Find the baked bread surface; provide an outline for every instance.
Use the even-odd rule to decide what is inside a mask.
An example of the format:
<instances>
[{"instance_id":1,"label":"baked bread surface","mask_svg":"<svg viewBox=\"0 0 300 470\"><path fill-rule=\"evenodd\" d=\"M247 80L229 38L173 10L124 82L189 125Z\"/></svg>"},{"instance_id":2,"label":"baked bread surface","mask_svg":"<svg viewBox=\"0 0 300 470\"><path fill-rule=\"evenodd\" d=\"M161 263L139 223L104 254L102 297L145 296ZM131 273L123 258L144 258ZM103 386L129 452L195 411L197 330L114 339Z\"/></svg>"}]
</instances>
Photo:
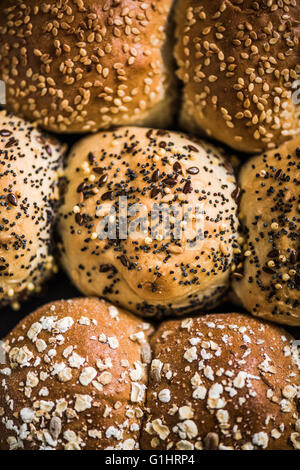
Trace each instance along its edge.
<instances>
[{"instance_id":1,"label":"baked bread surface","mask_svg":"<svg viewBox=\"0 0 300 470\"><path fill-rule=\"evenodd\" d=\"M42 307L24 319L4 340L7 363L0 366L1 381L0 394L0 449L5 450L66 450L137 449L139 445L139 430L143 413L147 375L145 371L146 363L151 360L147 336L150 330L148 325L101 300L90 298L82 298L51 303Z\"/></svg>"},{"instance_id":2,"label":"baked bread surface","mask_svg":"<svg viewBox=\"0 0 300 470\"><path fill-rule=\"evenodd\" d=\"M173 116L172 103L175 92L171 70L171 51L166 42L166 34L169 29L168 18L172 4L171 0L146 0L142 2L135 0L109 1L87 0L70 1L8 0L0 4L0 78L5 81L7 88L7 106L11 111L37 123L45 129L59 133L85 133L114 125L127 125L131 123L158 126L170 125Z\"/></svg>"},{"instance_id":3,"label":"baked bread surface","mask_svg":"<svg viewBox=\"0 0 300 470\"><path fill-rule=\"evenodd\" d=\"M183 94L181 116L181 126L190 132L204 134L243 152L256 153L273 148L298 134L300 130L299 120L300 112L299 105L293 99L293 85L299 77L300 69L300 3L296 0L287 1L249 0L179 0L177 7L177 21L175 55L178 67L178 76L183 83Z\"/></svg>"},{"instance_id":4,"label":"baked bread surface","mask_svg":"<svg viewBox=\"0 0 300 470\"><path fill-rule=\"evenodd\" d=\"M47 135L37 130L35 126L19 118L9 114L5 111L0 111L0 264L0 306L25 298L50 276L54 268L52 231L59 198L59 178L62 168L62 157L65 151L65 146L60 143L52 136Z\"/></svg>"},{"instance_id":5,"label":"baked bread surface","mask_svg":"<svg viewBox=\"0 0 300 470\"><path fill-rule=\"evenodd\" d=\"M241 314L213 314L180 320L173 320L162 323L151 340L153 352L147 396L147 418L144 423L141 440L141 448L148 450L162 449L179 450L252 450L275 449L287 450L300 449L299 432L300 421L297 409L299 405L299 356L296 346L292 346L293 338L279 327Z\"/></svg>"},{"instance_id":6,"label":"baked bread surface","mask_svg":"<svg viewBox=\"0 0 300 470\"><path fill-rule=\"evenodd\" d=\"M242 236L241 261L237 264L238 268L234 274L233 283L234 292L247 310L257 316L288 325L300 326L300 261L299 244L300 222L299 212L300 194L300 138L298 137L286 143L277 149L251 159L243 166L240 174L239 181L242 192L239 213L243 231Z\"/></svg>"},{"instance_id":7,"label":"baked bread surface","mask_svg":"<svg viewBox=\"0 0 300 470\"><path fill-rule=\"evenodd\" d=\"M101 133L86 138L77 143L71 151L66 165L65 176L68 183L59 218L60 248L62 264L77 288L86 295L102 296L140 315L159 316L184 313L202 307L211 308L227 290L237 233L236 200L238 194L234 174L223 150L201 141L196 141L183 134L166 131L129 127ZM160 220L163 209L167 215L166 219ZM120 225L125 221L125 231L120 232ZM188 229L183 229L187 219Z\"/></svg>"}]
</instances>

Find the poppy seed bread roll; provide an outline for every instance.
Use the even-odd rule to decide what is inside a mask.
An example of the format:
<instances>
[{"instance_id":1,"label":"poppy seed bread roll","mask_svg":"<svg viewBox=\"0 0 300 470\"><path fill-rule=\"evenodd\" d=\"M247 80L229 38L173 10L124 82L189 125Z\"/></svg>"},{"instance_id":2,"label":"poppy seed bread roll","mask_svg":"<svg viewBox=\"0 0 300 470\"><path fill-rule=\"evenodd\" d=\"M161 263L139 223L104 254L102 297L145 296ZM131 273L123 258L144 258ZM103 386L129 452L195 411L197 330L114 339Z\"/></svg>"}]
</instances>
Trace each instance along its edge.
<instances>
[{"instance_id":1,"label":"poppy seed bread roll","mask_svg":"<svg viewBox=\"0 0 300 470\"><path fill-rule=\"evenodd\" d=\"M172 0L146 0L142 2L137 0L49 0L45 3L38 0L8 0L0 3L0 77L7 85L7 106L11 111L37 123L47 130L59 133L85 133L117 125L148 125L165 127L171 124L174 112L173 103L175 92L170 45L165 43L169 27L168 19Z\"/></svg>"},{"instance_id":2,"label":"poppy seed bread roll","mask_svg":"<svg viewBox=\"0 0 300 470\"><path fill-rule=\"evenodd\" d=\"M294 85L299 89L298 80L300 76L300 4L298 0L293 0L286 2L279 0L234 0L230 1L218 0L179 0L177 6L177 21L175 55L178 67L178 75L183 83L183 103L181 113L181 126L189 132L205 134L243 152L258 153L273 148L300 133L300 110L298 96L293 97Z\"/></svg>"},{"instance_id":3,"label":"poppy seed bread roll","mask_svg":"<svg viewBox=\"0 0 300 470\"><path fill-rule=\"evenodd\" d=\"M78 289L86 295L101 296L138 314L163 316L171 313L180 314L200 308L211 308L227 290L237 230L236 201L238 193L232 168L225 157L224 151L204 142L192 140L186 135L167 131L130 127L102 133L86 138L77 143L68 157L65 173L68 185L60 211L58 228L62 242L60 246L62 264Z\"/></svg>"},{"instance_id":4,"label":"poppy seed bread roll","mask_svg":"<svg viewBox=\"0 0 300 470\"><path fill-rule=\"evenodd\" d=\"M277 149L251 159L242 167L239 182L242 191L239 215L243 231L241 239L242 243L241 256L239 267L234 274L233 288L236 295L246 309L254 315L283 324L300 326L300 246L299 242L300 230L300 136L286 143Z\"/></svg>"},{"instance_id":5,"label":"poppy seed bread roll","mask_svg":"<svg viewBox=\"0 0 300 470\"><path fill-rule=\"evenodd\" d=\"M33 125L3 111L0 114L0 263L0 306L25 298L47 278L52 272L54 265L52 253L52 230L59 197L58 180L59 174L62 170L62 157L66 148L55 139L38 131Z\"/></svg>"},{"instance_id":6,"label":"poppy seed bread roll","mask_svg":"<svg viewBox=\"0 0 300 470\"><path fill-rule=\"evenodd\" d=\"M91 298L57 301L46 305L24 319L20 323L4 340L7 362L0 366L0 450L65 450L138 449L140 423L143 415L145 391L147 382L146 365L151 359L147 336L150 330L148 325L101 300Z\"/></svg>"},{"instance_id":7,"label":"poppy seed bread roll","mask_svg":"<svg viewBox=\"0 0 300 470\"><path fill-rule=\"evenodd\" d=\"M150 377L147 393L147 414L141 437L141 448L147 450L202 450L285 450L300 449L299 389L300 379L300 365L299 354L291 336L279 327L244 315L233 314L216 314L165 322L161 324L151 340L153 358L150 368Z\"/></svg>"}]
</instances>

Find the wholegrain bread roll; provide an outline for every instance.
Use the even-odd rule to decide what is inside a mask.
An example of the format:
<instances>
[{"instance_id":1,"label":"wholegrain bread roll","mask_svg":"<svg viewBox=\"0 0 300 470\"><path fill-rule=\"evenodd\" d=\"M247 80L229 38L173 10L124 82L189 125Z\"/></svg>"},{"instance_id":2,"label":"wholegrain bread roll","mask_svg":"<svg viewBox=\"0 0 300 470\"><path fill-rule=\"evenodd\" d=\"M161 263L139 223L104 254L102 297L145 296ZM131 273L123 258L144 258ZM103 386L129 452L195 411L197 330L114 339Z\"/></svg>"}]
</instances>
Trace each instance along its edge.
<instances>
[{"instance_id":1,"label":"wholegrain bread roll","mask_svg":"<svg viewBox=\"0 0 300 470\"><path fill-rule=\"evenodd\" d=\"M0 5L0 77L7 85L7 107L14 112L36 122L45 129L55 132L73 132L84 133L116 125L128 125L132 123L139 125L165 126L171 124L173 115L172 104L175 93L171 68L171 45L166 43L166 33L169 28L169 18L172 0L50 0L43 2L36 0L7 0Z\"/></svg>"},{"instance_id":2,"label":"wholegrain bread roll","mask_svg":"<svg viewBox=\"0 0 300 470\"><path fill-rule=\"evenodd\" d=\"M62 156L65 150L64 146L53 138L40 132L31 124L3 111L0 114L0 263L0 306L25 298L41 284L51 274L54 267L52 252L52 234L53 224L59 198L58 177L62 167Z\"/></svg>"},{"instance_id":3,"label":"wholegrain bread roll","mask_svg":"<svg viewBox=\"0 0 300 470\"><path fill-rule=\"evenodd\" d=\"M143 413L146 384L145 364L151 360L147 337L149 326L131 316L100 300L88 298L54 302L44 306L23 320L7 337L4 341L6 351L7 363L0 366L0 450L64 450L137 449L139 445L138 439L141 420Z\"/></svg>"},{"instance_id":4,"label":"wholegrain bread roll","mask_svg":"<svg viewBox=\"0 0 300 470\"><path fill-rule=\"evenodd\" d=\"M300 223L299 211L300 205L299 191L300 179L300 136L271 152L250 159L242 169L240 176L240 184L242 192L240 208L240 217L243 231L241 240L241 258L234 275L233 287L235 294L246 309L253 314L279 323L300 326L300 256L299 245Z\"/></svg>"},{"instance_id":5,"label":"wholegrain bread roll","mask_svg":"<svg viewBox=\"0 0 300 470\"><path fill-rule=\"evenodd\" d=\"M161 324L151 341L153 352L147 396L147 415L143 427L141 439L141 448L148 450L201 450L247 450L258 449L279 450L300 449L299 389L300 377L300 365L299 356L296 346L292 346L293 338L283 330L275 326L247 316L233 313L234 314L213 314L205 316L165 322Z\"/></svg>"},{"instance_id":6,"label":"wholegrain bread roll","mask_svg":"<svg viewBox=\"0 0 300 470\"><path fill-rule=\"evenodd\" d=\"M299 77L300 69L300 4L298 0L285 1L277 0L234 0L230 1L218 0L179 0L177 10L177 42L175 53L178 66L178 75L184 85L181 121L183 128L192 132L200 132L225 143L235 149L253 153L271 149L298 134L300 130L300 110L298 100L293 98L293 85Z\"/></svg>"},{"instance_id":7,"label":"wholegrain bread roll","mask_svg":"<svg viewBox=\"0 0 300 470\"><path fill-rule=\"evenodd\" d=\"M227 290L237 232L236 201L238 194L232 168L224 156L224 151L200 141L191 140L188 136L173 132L130 127L87 137L75 145L68 159L65 174L68 185L59 216L59 231L61 238L61 258L63 266L79 290L86 295L102 296L113 302L141 315L158 315L179 314L199 308L212 307Z\"/></svg>"}]
</instances>

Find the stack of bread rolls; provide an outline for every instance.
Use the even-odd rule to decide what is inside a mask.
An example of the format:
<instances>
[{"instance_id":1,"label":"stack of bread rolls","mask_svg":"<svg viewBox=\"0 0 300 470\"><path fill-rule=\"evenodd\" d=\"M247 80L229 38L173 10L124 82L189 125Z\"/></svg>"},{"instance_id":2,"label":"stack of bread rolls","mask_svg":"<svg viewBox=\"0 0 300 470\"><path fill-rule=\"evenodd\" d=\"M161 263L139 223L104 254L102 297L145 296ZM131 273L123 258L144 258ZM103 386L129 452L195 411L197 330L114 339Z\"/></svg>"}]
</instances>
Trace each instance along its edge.
<instances>
[{"instance_id":1,"label":"stack of bread rolls","mask_svg":"<svg viewBox=\"0 0 300 470\"><path fill-rule=\"evenodd\" d=\"M0 113L0 337L0 450L12 450L300 450L300 331L300 195L300 109L297 92L300 76L300 5L297 0L214 0L161 0L8 0L0 4L0 77L6 88L4 108ZM78 291L78 298L69 298L66 287L55 284L63 300L55 301L41 290L60 265ZM22 315L22 302L39 293L38 308L28 316ZM4 320L11 315L11 307L20 312L19 323L7 334Z\"/></svg>"}]
</instances>

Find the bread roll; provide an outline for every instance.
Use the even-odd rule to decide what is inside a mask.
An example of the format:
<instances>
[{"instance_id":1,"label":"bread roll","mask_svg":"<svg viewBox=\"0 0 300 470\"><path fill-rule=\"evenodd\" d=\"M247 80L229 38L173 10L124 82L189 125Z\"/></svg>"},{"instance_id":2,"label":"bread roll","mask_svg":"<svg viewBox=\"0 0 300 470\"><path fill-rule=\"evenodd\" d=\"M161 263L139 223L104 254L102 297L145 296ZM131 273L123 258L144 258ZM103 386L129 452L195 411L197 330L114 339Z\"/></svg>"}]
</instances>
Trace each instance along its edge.
<instances>
[{"instance_id":1,"label":"bread roll","mask_svg":"<svg viewBox=\"0 0 300 470\"><path fill-rule=\"evenodd\" d=\"M300 230L299 205L300 159L300 136L275 150L249 160L242 169L240 176L240 184L242 191L240 210L240 214L243 230L241 241L241 263L234 274L233 286L235 293L246 309L253 314L279 323L300 326L300 262L299 239Z\"/></svg>"},{"instance_id":2,"label":"bread roll","mask_svg":"<svg viewBox=\"0 0 300 470\"><path fill-rule=\"evenodd\" d=\"M236 314L213 314L208 316L166 322L161 324L151 341L153 352L147 396L147 418L144 424L141 439L141 448L148 450L160 449L185 450L201 449L214 450L225 450L258 449L279 450L300 449L299 393L300 373L299 355L296 346L291 347L292 337L281 329L275 326L244 315Z\"/></svg>"},{"instance_id":3,"label":"bread roll","mask_svg":"<svg viewBox=\"0 0 300 470\"><path fill-rule=\"evenodd\" d=\"M184 84L181 124L185 130L203 133L241 151L254 153L273 148L300 133L300 107L292 97L293 92L292 85L300 75L300 4L298 0L283 1L279 0L234 0L230 1L218 0L179 0L177 10L177 42L175 53L178 66L178 75Z\"/></svg>"},{"instance_id":4,"label":"bread roll","mask_svg":"<svg viewBox=\"0 0 300 470\"><path fill-rule=\"evenodd\" d=\"M171 60L170 45L164 44L172 0L102 0L48 0L44 2L37 0L8 0L0 4L0 78L7 84L7 105L10 110L36 122L45 129L60 133L71 132L85 133L114 125L127 125L131 123L158 126L170 125L173 116L172 103L175 92L171 75Z\"/></svg>"},{"instance_id":5,"label":"bread roll","mask_svg":"<svg viewBox=\"0 0 300 470\"><path fill-rule=\"evenodd\" d=\"M23 320L7 337L4 342L7 353L7 363L0 366L0 449L49 450L63 450L136 449L140 446L138 440L141 418L143 414L145 390L146 386L145 363L150 361L150 351L147 339L148 326L103 301L91 298L60 301L46 305Z\"/></svg>"},{"instance_id":6,"label":"bread roll","mask_svg":"<svg viewBox=\"0 0 300 470\"><path fill-rule=\"evenodd\" d=\"M104 296L114 303L141 315L162 316L172 313L179 314L199 308L210 307L224 294L228 285L237 230L236 201L238 194L232 168L224 157L224 151L203 142L191 140L188 136L173 132L130 127L90 136L77 143L70 153L65 173L68 185L63 204L60 209L59 230L62 241L61 256L63 266L79 290L86 295ZM157 212L161 208L166 217ZM107 225L109 233L103 230Z\"/></svg>"},{"instance_id":7,"label":"bread roll","mask_svg":"<svg viewBox=\"0 0 300 470\"><path fill-rule=\"evenodd\" d=\"M44 281L51 273L53 269L52 244L51 239L54 219L58 201L58 175L61 170L64 146L53 138L38 131L35 127L21 119L2 111L0 115L0 212L1 216L0 229L0 306L24 298Z\"/></svg>"}]
</instances>

